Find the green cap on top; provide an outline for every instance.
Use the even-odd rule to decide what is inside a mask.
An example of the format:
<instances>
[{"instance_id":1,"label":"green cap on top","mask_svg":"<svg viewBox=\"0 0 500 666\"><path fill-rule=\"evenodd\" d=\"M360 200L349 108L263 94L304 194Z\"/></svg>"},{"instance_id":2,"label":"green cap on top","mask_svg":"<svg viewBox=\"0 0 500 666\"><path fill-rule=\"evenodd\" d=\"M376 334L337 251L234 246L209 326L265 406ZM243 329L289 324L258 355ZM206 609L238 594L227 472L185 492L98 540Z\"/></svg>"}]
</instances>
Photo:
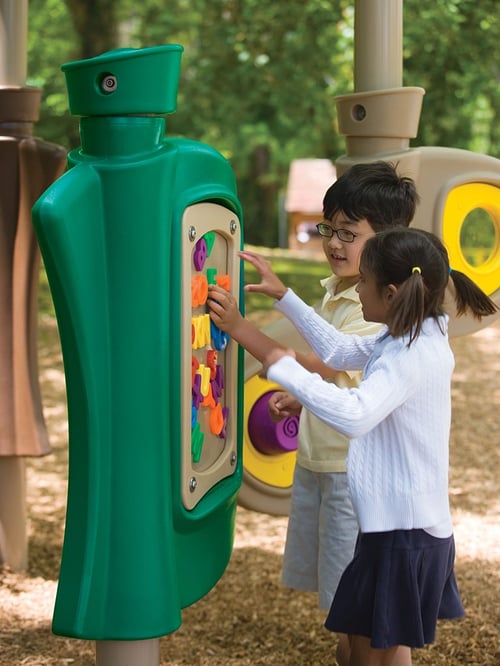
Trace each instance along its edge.
<instances>
[{"instance_id":1,"label":"green cap on top","mask_svg":"<svg viewBox=\"0 0 500 666\"><path fill-rule=\"evenodd\" d=\"M81 116L106 116L148 114L166 114L175 112L180 70L180 63L183 47L177 43L140 49L125 48L110 51L95 57L63 64L61 68L65 75L71 114Z\"/></svg>"}]
</instances>

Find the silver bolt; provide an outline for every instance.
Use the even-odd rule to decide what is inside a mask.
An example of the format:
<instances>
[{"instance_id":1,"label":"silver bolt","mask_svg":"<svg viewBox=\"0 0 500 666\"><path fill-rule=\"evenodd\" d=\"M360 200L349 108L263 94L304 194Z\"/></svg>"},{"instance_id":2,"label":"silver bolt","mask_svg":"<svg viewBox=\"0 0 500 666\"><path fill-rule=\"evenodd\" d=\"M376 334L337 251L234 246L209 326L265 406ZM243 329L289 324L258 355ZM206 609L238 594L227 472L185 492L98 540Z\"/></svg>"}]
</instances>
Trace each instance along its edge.
<instances>
[{"instance_id":1,"label":"silver bolt","mask_svg":"<svg viewBox=\"0 0 500 666\"><path fill-rule=\"evenodd\" d=\"M233 220L231 220L230 225L230 230L231 234L235 235L237 228L237 223Z\"/></svg>"},{"instance_id":2,"label":"silver bolt","mask_svg":"<svg viewBox=\"0 0 500 666\"><path fill-rule=\"evenodd\" d=\"M101 84L101 88L103 92L108 93L114 92L117 88L117 77L111 74L108 74L102 79Z\"/></svg>"},{"instance_id":3,"label":"silver bolt","mask_svg":"<svg viewBox=\"0 0 500 666\"><path fill-rule=\"evenodd\" d=\"M191 493L195 492L197 485L197 481L195 477L191 477L189 481L189 489Z\"/></svg>"},{"instance_id":4,"label":"silver bolt","mask_svg":"<svg viewBox=\"0 0 500 666\"><path fill-rule=\"evenodd\" d=\"M194 226L190 226L188 230L188 237L191 242L193 242L195 239L197 234L196 229Z\"/></svg>"},{"instance_id":5,"label":"silver bolt","mask_svg":"<svg viewBox=\"0 0 500 666\"><path fill-rule=\"evenodd\" d=\"M230 463L233 467L235 465L237 457L236 458L236 453L232 452L230 459Z\"/></svg>"}]
</instances>

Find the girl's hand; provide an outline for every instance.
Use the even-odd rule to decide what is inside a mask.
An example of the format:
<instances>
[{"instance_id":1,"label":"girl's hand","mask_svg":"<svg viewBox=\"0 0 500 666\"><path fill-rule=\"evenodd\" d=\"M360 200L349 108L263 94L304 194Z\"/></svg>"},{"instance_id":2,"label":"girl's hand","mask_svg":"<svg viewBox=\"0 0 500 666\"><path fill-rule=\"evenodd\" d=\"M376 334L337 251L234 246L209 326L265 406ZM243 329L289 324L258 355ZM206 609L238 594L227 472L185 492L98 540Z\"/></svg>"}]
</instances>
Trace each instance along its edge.
<instances>
[{"instance_id":1,"label":"girl's hand","mask_svg":"<svg viewBox=\"0 0 500 666\"><path fill-rule=\"evenodd\" d=\"M287 288L276 274L272 271L271 263L256 253L248 251L241 251L237 254L244 260L251 264L257 270L261 277L261 282L258 284L249 284L244 287L245 291L265 294L277 300L281 299L287 291Z\"/></svg>"},{"instance_id":2,"label":"girl's hand","mask_svg":"<svg viewBox=\"0 0 500 666\"><path fill-rule=\"evenodd\" d=\"M268 403L268 409L270 417L274 421L278 421L291 416L296 416L300 414L302 407L301 403L289 393L281 391L275 391L271 396Z\"/></svg>"},{"instance_id":3,"label":"girl's hand","mask_svg":"<svg viewBox=\"0 0 500 666\"><path fill-rule=\"evenodd\" d=\"M209 314L211 319L218 328L230 335L233 330L239 325L243 318L239 310L234 296L223 288L216 284L210 284L208 288L208 294L207 305L210 311Z\"/></svg>"},{"instance_id":4,"label":"girl's hand","mask_svg":"<svg viewBox=\"0 0 500 666\"><path fill-rule=\"evenodd\" d=\"M268 368L275 363L281 358L285 356L291 356L292 358L296 358L295 350L291 349L274 348L266 355L263 364L263 373L267 376Z\"/></svg>"}]
</instances>

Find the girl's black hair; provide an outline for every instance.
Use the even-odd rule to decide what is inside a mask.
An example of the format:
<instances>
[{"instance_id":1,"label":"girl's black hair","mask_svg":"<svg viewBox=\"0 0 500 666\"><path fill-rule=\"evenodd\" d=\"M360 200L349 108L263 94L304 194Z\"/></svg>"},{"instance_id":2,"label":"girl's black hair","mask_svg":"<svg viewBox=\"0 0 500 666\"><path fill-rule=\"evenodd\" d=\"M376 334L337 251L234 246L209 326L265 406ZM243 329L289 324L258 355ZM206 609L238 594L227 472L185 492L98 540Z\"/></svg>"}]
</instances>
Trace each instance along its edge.
<instances>
[{"instance_id":1,"label":"girl's black hair","mask_svg":"<svg viewBox=\"0 0 500 666\"><path fill-rule=\"evenodd\" d=\"M378 233L367 240L361 258L361 272L373 274L380 289L391 284L398 287L389 309L387 322L390 334L395 337L409 335L409 345L419 336L424 319L431 317L436 319L444 313L444 305L445 292L450 276L453 280L458 317L468 312L477 319L493 314L498 310L498 306L469 278L462 272L450 269L448 254L445 247L438 237L421 229L398 227Z\"/></svg>"},{"instance_id":2,"label":"girl's black hair","mask_svg":"<svg viewBox=\"0 0 500 666\"><path fill-rule=\"evenodd\" d=\"M419 199L414 182L411 178L399 175L394 164L380 160L372 162L355 164L339 177L327 191L323 201L323 214L325 219L331 221L334 215L341 211L351 220L367 219L373 230L377 232L383 229L397 225L408 226L412 219Z\"/></svg>"}]
</instances>

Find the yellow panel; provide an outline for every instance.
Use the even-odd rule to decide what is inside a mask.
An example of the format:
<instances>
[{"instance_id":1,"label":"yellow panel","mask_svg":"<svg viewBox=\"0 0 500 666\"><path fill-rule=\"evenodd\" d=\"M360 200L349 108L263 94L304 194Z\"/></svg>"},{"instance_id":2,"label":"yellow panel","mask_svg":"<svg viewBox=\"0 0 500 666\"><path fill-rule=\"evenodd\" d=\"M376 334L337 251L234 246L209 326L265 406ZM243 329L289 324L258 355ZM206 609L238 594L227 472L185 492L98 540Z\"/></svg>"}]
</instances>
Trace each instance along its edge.
<instances>
[{"instance_id":1,"label":"yellow panel","mask_svg":"<svg viewBox=\"0 0 500 666\"><path fill-rule=\"evenodd\" d=\"M484 183L466 183L451 190L446 200L443 215L443 240L448 250L451 267L464 273L489 295L496 291L500 286L500 188ZM489 215L493 223L495 234L493 247L488 260L478 266L472 266L466 259L463 253L460 241L461 229L465 219L470 212L478 208L485 210Z\"/></svg>"},{"instance_id":2,"label":"yellow panel","mask_svg":"<svg viewBox=\"0 0 500 666\"><path fill-rule=\"evenodd\" d=\"M274 455L265 455L256 450L251 441L248 431L248 417L254 405L261 396L270 391L277 390L282 390L280 386L254 375L245 383L244 392L244 418L243 451L243 462L245 470L254 477L264 484L280 488L287 488L292 485L296 456L296 451L292 452Z\"/></svg>"}]
</instances>

